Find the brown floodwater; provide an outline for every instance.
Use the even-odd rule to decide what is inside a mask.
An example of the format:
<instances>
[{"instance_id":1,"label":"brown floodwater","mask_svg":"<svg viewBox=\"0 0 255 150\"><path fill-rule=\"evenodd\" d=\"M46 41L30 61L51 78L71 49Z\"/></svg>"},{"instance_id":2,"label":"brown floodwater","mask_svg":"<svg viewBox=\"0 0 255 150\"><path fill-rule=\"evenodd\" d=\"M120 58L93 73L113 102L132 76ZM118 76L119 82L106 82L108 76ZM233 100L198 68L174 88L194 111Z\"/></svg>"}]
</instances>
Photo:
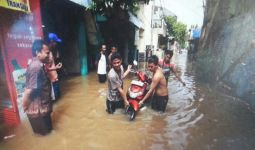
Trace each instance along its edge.
<instances>
[{"instance_id":1,"label":"brown floodwater","mask_svg":"<svg viewBox=\"0 0 255 150\"><path fill-rule=\"evenodd\" d=\"M255 115L248 105L230 94L226 94L225 89L213 88L201 82L196 78L193 63L188 61L187 56L187 52L183 50L183 53L174 56L174 60L182 74L182 78L186 83L185 87L171 76L168 86L169 90L169 100L166 111L163 115L155 112L149 108L142 109L138 114L135 121L130 122L125 114L123 110L119 110L113 115L107 114L105 104L107 84L98 84L96 73L92 72L87 76L83 77L79 76L73 77L64 81L61 86L62 96L54 105L54 110L52 115L54 130L50 135L43 137L38 137L33 134L29 123L26 118L13 132L14 137L1 141L0 146L0 150L102 150L149 150L215 150L224 150L228 149L235 150L253 150L255 146ZM125 91L127 89L132 77L125 80Z\"/></svg>"}]
</instances>

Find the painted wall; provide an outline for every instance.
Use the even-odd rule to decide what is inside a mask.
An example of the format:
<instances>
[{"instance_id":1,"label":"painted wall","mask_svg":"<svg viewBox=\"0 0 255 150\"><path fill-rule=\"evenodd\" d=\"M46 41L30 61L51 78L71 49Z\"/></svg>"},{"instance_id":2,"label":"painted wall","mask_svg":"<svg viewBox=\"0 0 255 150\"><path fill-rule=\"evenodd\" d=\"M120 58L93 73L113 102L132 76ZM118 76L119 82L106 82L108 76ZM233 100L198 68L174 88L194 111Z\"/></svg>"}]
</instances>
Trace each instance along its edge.
<instances>
[{"instance_id":1,"label":"painted wall","mask_svg":"<svg viewBox=\"0 0 255 150\"><path fill-rule=\"evenodd\" d=\"M254 28L255 24L255 4L253 0L219 0L211 1L207 0L203 29L202 28L201 40L198 64L197 68L200 73L200 78L209 81L220 83L222 84L237 95L248 102L254 109L255 107L255 67L255 32Z\"/></svg>"},{"instance_id":2,"label":"painted wall","mask_svg":"<svg viewBox=\"0 0 255 150\"><path fill-rule=\"evenodd\" d=\"M143 23L143 29L145 30L140 31L140 37L138 45L139 52L145 52L146 46L147 45L151 45L152 43L152 37L151 22L152 10L152 6L153 2L151 0L148 5L141 5L138 13L138 17Z\"/></svg>"},{"instance_id":3,"label":"painted wall","mask_svg":"<svg viewBox=\"0 0 255 150\"><path fill-rule=\"evenodd\" d=\"M140 31L139 39L138 48L140 52L145 52L146 48L146 45L153 45L155 50L160 47L159 46L158 39L160 34L161 35L166 36L166 25L163 20L164 19L160 19L161 14L162 16L162 11L159 6L155 6L155 2L154 1L150 1L149 4L146 4L140 5L140 8L138 13L138 17L143 23L143 30ZM157 24L162 26L156 28L152 28L152 23L153 23L155 27L155 23L159 23ZM155 12L154 10L155 8Z\"/></svg>"}]
</instances>

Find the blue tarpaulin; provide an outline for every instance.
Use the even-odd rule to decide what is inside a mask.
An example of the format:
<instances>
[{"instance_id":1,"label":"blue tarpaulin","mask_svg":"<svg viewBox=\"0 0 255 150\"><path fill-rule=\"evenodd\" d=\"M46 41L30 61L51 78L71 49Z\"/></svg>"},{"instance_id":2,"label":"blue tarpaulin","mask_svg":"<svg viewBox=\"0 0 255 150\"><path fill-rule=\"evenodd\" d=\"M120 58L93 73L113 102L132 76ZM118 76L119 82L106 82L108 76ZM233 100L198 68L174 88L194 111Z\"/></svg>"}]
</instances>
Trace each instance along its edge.
<instances>
[{"instance_id":1,"label":"blue tarpaulin","mask_svg":"<svg viewBox=\"0 0 255 150\"><path fill-rule=\"evenodd\" d=\"M192 39L195 39L200 38L201 30L202 29L193 29L192 32Z\"/></svg>"}]
</instances>

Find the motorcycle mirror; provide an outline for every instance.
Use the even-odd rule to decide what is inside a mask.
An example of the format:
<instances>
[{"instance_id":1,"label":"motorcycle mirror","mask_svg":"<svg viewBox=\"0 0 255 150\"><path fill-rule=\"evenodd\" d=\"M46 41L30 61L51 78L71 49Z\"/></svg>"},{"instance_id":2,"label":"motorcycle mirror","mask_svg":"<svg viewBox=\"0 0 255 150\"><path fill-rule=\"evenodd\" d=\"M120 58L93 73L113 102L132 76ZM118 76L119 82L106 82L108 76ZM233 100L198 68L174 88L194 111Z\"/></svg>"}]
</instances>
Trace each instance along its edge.
<instances>
[{"instance_id":1,"label":"motorcycle mirror","mask_svg":"<svg viewBox=\"0 0 255 150\"><path fill-rule=\"evenodd\" d=\"M136 67L138 64L136 60L134 60L133 63Z\"/></svg>"}]
</instances>

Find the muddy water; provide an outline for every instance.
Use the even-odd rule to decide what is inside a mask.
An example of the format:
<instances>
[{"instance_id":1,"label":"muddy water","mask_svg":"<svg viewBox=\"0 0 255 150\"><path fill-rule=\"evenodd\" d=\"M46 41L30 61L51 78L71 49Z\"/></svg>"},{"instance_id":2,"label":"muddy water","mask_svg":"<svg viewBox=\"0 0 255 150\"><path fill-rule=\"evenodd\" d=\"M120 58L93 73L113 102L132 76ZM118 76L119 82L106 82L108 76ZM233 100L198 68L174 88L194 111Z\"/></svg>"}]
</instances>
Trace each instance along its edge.
<instances>
[{"instance_id":1,"label":"muddy water","mask_svg":"<svg viewBox=\"0 0 255 150\"><path fill-rule=\"evenodd\" d=\"M135 121L129 122L123 111L119 110L113 115L108 115L105 110L106 84L98 84L96 73L91 73L85 77L74 77L67 80L62 84L62 97L54 106L53 118L54 130L50 135L43 137L34 136L27 120L24 120L20 126L14 131L15 137L5 140L0 143L0 149L7 150L68 150L72 149L77 150L96 149L111 150L115 149L130 150L145 150L152 149L159 150L163 149L170 150L196 150L200 149L217 150L223 150L227 149L236 150L242 149L253 150L255 146L255 114L245 103L221 90L216 89L199 82L195 75L192 62L187 62L187 54L185 51L181 54L174 55L174 60L182 74L182 77L186 84L185 88L172 76L169 84L169 101L165 114L159 114L147 108L140 111ZM127 89L130 79L125 80L125 89Z\"/></svg>"}]
</instances>

